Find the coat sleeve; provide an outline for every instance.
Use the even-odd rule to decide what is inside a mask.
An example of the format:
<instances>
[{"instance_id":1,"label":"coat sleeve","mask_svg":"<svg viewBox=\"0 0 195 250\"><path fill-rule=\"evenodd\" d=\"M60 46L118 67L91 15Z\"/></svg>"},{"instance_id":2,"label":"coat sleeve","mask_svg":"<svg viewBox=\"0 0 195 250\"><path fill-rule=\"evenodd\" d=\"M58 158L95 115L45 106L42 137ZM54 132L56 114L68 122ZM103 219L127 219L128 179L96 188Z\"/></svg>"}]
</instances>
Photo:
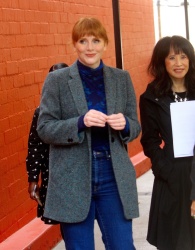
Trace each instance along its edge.
<instances>
[{"instance_id":1,"label":"coat sleeve","mask_svg":"<svg viewBox=\"0 0 195 250\"><path fill-rule=\"evenodd\" d=\"M127 71L123 71L125 72L126 82L126 89L127 99L126 106L124 114L126 120L128 124L128 128L125 134L124 131L122 131L120 132L120 136L124 143L127 143L132 141L136 138L137 138L140 133L141 129L141 128L140 124L138 120L137 109L137 104L136 97L133 84L129 74Z\"/></svg>"},{"instance_id":2,"label":"coat sleeve","mask_svg":"<svg viewBox=\"0 0 195 250\"><path fill-rule=\"evenodd\" d=\"M40 106L40 112L38 120L37 132L40 137L45 143L53 145L59 145L68 146L82 143L84 139L84 132L78 133L78 122L80 115L75 111L73 103L67 103L66 99L66 95L70 95L70 90L67 89L68 75L69 74L63 75L58 70L53 72L49 73L46 79L42 90L42 94ZM67 117L66 118L62 116L62 113L66 113ZM68 90L65 94L64 89Z\"/></svg>"},{"instance_id":3,"label":"coat sleeve","mask_svg":"<svg viewBox=\"0 0 195 250\"><path fill-rule=\"evenodd\" d=\"M156 107L152 101L144 97L144 94L140 96L140 104L139 102L140 109L140 113L141 123L142 129L141 142L143 149L145 155L150 158L152 165L153 174L157 177L164 179L162 180L167 180L173 167L171 160L167 159L167 158L164 153L164 150L162 145L163 141L160 134L160 130L158 121Z\"/></svg>"},{"instance_id":4,"label":"coat sleeve","mask_svg":"<svg viewBox=\"0 0 195 250\"><path fill-rule=\"evenodd\" d=\"M28 175L28 181L31 182L38 182L39 178L40 171L43 164L47 164L48 166L49 150L49 145L45 144L40 138L36 130L37 126L37 122L39 114L39 108L37 108L34 113L33 117L29 134L28 143L28 153L26 159L26 167Z\"/></svg>"}]
</instances>

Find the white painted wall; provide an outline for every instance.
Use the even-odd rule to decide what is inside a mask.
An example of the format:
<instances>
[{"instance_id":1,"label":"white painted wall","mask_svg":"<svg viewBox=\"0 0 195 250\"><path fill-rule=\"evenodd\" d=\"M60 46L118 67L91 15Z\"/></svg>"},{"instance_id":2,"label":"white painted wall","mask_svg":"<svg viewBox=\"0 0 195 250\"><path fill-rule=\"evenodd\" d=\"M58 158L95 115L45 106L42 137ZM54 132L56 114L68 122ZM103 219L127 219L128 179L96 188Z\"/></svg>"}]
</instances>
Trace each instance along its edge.
<instances>
[{"instance_id":1,"label":"white painted wall","mask_svg":"<svg viewBox=\"0 0 195 250\"><path fill-rule=\"evenodd\" d=\"M178 35L180 35L186 38L186 23L185 18L184 1L180 0L153 0L154 14L154 15L155 37L157 42L161 37L167 36ZM188 0L188 13L189 35L189 39L195 49L195 37L194 26L193 28L195 21L195 0Z\"/></svg>"}]
</instances>

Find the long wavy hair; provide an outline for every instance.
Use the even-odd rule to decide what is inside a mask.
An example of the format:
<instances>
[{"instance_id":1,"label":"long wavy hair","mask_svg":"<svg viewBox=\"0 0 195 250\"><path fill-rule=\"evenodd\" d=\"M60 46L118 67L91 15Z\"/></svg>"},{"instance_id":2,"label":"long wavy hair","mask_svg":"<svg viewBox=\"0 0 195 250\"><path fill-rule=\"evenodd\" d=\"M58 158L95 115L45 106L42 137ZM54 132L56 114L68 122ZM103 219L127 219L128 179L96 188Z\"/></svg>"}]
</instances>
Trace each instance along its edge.
<instances>
[{"instance_id":1,"label":"long wavy hair","mask_svg":"<svg viewBox=\"0 0 195 250\"><path fill-rule=\"evenodd\" d=\"M173 49L176 54L183 53L185 53L189 60L189 69L185 77L185 86L188 92L189 93L195 90L195 54L194 49L192 45L188 40L183 37L179 36L171 36L173 37L166 36L158 41L153 50L151 60L148 66L148 73L154 77L155 86L154 87L156 96L162 96L167 94L167 93L171 91L172 83L172 82L171 78L170 78L165 66L165 59L168 55L170 51L170 49Z\"/></svg>"}]
</instances>

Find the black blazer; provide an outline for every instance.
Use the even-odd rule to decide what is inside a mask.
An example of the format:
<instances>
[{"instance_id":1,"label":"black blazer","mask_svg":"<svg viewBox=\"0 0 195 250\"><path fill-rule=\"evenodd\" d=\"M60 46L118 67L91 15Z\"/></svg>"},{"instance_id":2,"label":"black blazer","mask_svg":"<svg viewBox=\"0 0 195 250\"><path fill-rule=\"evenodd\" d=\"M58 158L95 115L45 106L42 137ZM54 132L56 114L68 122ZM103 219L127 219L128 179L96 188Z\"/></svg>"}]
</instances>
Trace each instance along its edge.
<instances>
[{"instance_id":1,"label":"black blazer","mask_svg":"<svg viewBox=\"0 0 195 250\"><path fill-rule=\"evenodd\" d=\"M194 190L195 184L195 159L193 169L192 166L192 157L174 158L172 132L170 110L170 103L175 101L172 93L159 98L154 95L154 83L151 83L140 97L140 113L142 130L141 141L145 155L150 158L152 166L152 170L155 177L153 187L151 203L147 239L150 244L157 246L160 249L177 249L173 246L170 248L170 244L177 241L177 233L180 228L181 223L182 225L182 235L180 240L188 240L190 245L191 237L189 231L191 221L190 210L191 203L190 198L195 199L195 194ZM193 100L195 99L192 95L189 99ZM187 219L182 221L182 217ZM179 219L174 220L175 217Z\"/></svg>"}]
</instances>

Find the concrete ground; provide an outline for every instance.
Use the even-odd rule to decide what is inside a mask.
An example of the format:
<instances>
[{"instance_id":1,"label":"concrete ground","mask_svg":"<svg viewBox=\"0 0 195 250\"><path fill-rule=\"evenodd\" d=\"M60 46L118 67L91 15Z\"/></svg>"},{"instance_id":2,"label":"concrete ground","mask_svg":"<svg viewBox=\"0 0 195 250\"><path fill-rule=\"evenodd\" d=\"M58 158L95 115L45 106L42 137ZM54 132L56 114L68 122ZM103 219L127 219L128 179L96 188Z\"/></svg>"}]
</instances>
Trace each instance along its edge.
<instances>
[{"instance_id":1,"label":"concrete ground","mask_svg":"<svg viewBox=\"0 0 195 250\"><path fill-rule=\"evenodd\" d=\"M152 189L153 181L153 175L150 169L149 171L144 174L138 178L137 179L138 197L139 201L140 217L136 219L133 220L133 232L134 242L136 249L137 250L153 250L157 248L149 244L146 240L147 227L148 223L148 218L150 203ZM95 227L95 249L98 250L105 250L104 246L101 239L101 233L97 224L96 222ZM53 250L65 250L64 241L60 241L57 246L52 249Z\"/></svg>"}]
</instances>

